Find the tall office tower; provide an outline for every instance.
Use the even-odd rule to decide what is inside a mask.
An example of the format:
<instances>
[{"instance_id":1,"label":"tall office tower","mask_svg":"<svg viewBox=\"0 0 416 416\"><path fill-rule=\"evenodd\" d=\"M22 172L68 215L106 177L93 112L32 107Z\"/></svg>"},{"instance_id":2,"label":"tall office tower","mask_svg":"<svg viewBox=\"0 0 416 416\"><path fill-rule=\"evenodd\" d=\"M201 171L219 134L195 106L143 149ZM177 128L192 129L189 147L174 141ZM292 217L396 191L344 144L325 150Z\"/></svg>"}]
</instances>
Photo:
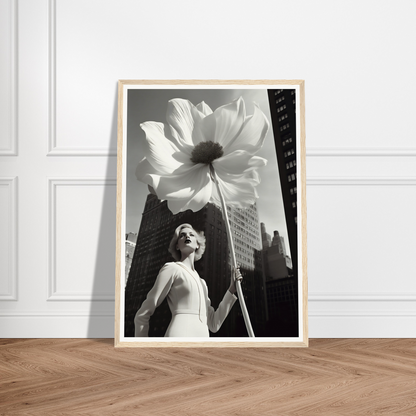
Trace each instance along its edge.
<instances>
[{"instance_id":1,"label":"tall office tower","mask_svg":"<svg viewBox=\"0 0 416 416\"><path fill-rule=\"evenodd\" d=\"M298 276L297 223L297 172L296 131L296 89L278 89L276 90L268 90L269 101L279 172L289 243L291 260L285 256L286 264L293 267L288 269L288 278L270 280L266 282L269 323L275 321L276 325L267 329L271 334L275 329L275 336L291 336L299 333L298 310Z\"/></svg>"},{"instance_id":2,"label":"tall office tower","mask_svg":"<svg viewBox=\"0 0 416 416\"><path fill-rule=\"evenodd\" d=\"M282 243L278 231L274 231L274 236L271 245L268 247L264 247L262 251L263 257L264 271L266 281L271 280L280 279L288 277L288 271L286 265L286 260L283 252ZM262 233L262 237L264 240L264 235L267 234L265 225L263 223L261 227Z\"/></svg>"},{"instance_id":3,"label":"tall office tower","mask_svg":"<svg viewBox=\"0 0 416 416\"><path fill-rule=\"evenodd\" d=\"M244 209L228 207L227 208L234 243L236 258L237 262L244 277L242 285L247 307L250 314L253 328L255 334L264 333L267 316L266 294L265 287L265 277L263 271L262 246L262 236L260 230L260 225L256 203ZM236 330L237 336L245 336L245 327L240 319L239 326Z\"/></svg>"},{"instance_id":4,"label":"tall office tower","mask_svg":"<svg viewBox=\"0 0 416 416\"><path fill-rule=\"evenodd\" d=\"M281 238L278 231L276 231L275 229L274 234L272 241L272 246L278 246L279 253L282 254L284 253L284 251L282 243Z\"/></svg>"},{"instance_id":5,"label":"tall office tower","mask_svg":"<svg viewBox=\"0 0 416 416\"><path fill-rule=\"evenodd\" d=\"M125 249L125 284L127 284L128 277L136 245L137 235L138 234L130 232L126 234Z\"/></svg>"},{"instance_id":6,"label":"tall office tower","mask_svg":"<svg viewBox=\"0 0 416 416\"><path fill-rule=\"evenodd\" d=\"M278 162L280 179L290 248L291 256L293 263L295 276L297 276L297 173L296 168L297 164L296 153L296 91L293 89L279 89L275 90L268 90L270 108Z\"/></svg>"},{"instance_id":7,"label":"tall office tower","mask_svg":"<svg viewBox=\"0 0 416 416\"><path fill-rule=\"evenodd\" d=\"M267 326L265 332L270 336L280 337L293 336L297 336L298 332L297 311L298 304L297 295L297 280L293 274L292 269L288 267L288 260L291 266L290 257L284 255L284 251L282 247L284 243L276 230L271 247L264 247L262 251L265 276L267 315ZM261 227L263 241L266 233L266 228L263 223Z\"/></svg>"},{"instance_id":8,"label":"tall office tower","mask_svg":"<svg viewBox=\"0 0 416 416\"><path fill-rule=\"evenodd\" d=\"M270 234L269 235L266 231L265 224L263 223L261 223L261 229L262 247L264 249L270 247L271 245L272 240Z\"/></svg>"},{"instance_id":9,"label":"tall office tower","mask_svg":"<svg viewBox=\"0 0 416 416\"><path fill-rule=\"evenodd\" d=\"M286 264L286 260L284 256L281 252L279 245L275 245L270 247L267 251L268 270L269 272L268 276L266 276L266 280L273 280L280 279L288 277L288 270Z\"/></svg>"},{"instance_id":10,"label":"tall office tower","mask_svg":"<svg viewBox=\"0 0 416 416\"><path fill-rule=\"evenodd\" d=\"M281 246L283 251L283 255L286 256L287 256L287 254L285 244L284 237L280 236Z\"/></svg>"},{"instance_id":11,"label":"tall office tower","mask_svg":"<svg viewBox=\"0 0 416 416\"><path fill-rule=\"evenodd\" d=\"M129 337L134 336L134 317L153 285L159 271L163 264L174 260L167 250L176 227L183 223L190 223L197 231L203 231L206 237L206 249L202 259L195 263L195 267L199 274L207 283L212 306L216 308L222 299L230 284L231 272L229 261L228 245L225 226L221 211L216 205L209 203L201 210L197 212L187 211L174 215L169 211L166 201L162 202L150 193L147 198L138 235L136 248L125 293L125 336ZM261 271L261 260L260 253L253 248L252 262L247 260L244 264L251 265L251 270L242 266L241 270L244 277L242 284L247 306L253 319L253 329L265 327L265 305L264 284L256 282L256 277ZM246 336L240 305L236 303L219 331L211 336L231 337L236 336ZM171 318L166 299L156 310L150 321L149 336L163 337ZM237 249L240 255L246 254L240 249L248 249L242 245Z\"/></svg>"},{"instance_id":12,"label":"tall office tower","mask_svg":"<svg viewBox=\"0 0 416 416\"><path fill-rule=\"evenodd\" d=\"M253 249L258 251L262 249L262 240L259 225L259 221L256 204L250 205L250 207L243 209L227 207L231 228L233 235L237 261L241 266L250 270L254 269L255 261L253 254Z\"/></svg>"}]
</instances>

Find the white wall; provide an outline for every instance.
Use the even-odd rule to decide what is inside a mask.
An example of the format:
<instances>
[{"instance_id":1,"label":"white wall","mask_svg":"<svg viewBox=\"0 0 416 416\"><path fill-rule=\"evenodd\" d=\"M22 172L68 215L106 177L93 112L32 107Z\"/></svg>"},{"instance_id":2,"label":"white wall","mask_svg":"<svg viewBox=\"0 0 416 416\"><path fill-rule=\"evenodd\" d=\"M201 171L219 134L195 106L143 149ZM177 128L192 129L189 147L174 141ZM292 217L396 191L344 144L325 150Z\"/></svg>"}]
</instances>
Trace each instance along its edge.
<instances>
[{"instance_id":1,"label":"white wall","mask_svg":"<svg viewBox=\"0 0 416 416\"><path fill-rule=\"evenodd\" d=\"M416 2L412 1L283 1L269 0L253 2L224 1L50 0L0 0L0 208L0 337L113 337L114 322L116 130L116 84L118 79L306 79L306 106L310 337L412 337L416 335L416 283L414 237L416 230L416 125L414 121L416 88L414 47Z\"/></svg>"}]
</instances>

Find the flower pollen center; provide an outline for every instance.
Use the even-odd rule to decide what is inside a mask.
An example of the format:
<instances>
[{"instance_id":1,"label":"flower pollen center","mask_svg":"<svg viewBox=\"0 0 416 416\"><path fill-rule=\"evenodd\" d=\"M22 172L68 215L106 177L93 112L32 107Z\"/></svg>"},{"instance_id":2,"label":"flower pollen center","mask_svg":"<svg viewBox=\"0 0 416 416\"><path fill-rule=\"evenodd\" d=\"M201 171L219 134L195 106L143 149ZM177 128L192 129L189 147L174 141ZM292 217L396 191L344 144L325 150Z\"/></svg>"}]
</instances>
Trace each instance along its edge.
<instances>
[{"instance_id":1,"label":"flower pollen center","mask_svg":"<svg viewBox=\"0 0 416 416\"><path fill-rule=\"evenodd\" d=\"M207 142L202 142L195 146L192 152L191 157L191 161L196 164L199 163L207 164L211 164L214 160L219 158L223 156L224 152L222 146L216 142L210 141L205 141Z\"/></svg>"}]
</instances>

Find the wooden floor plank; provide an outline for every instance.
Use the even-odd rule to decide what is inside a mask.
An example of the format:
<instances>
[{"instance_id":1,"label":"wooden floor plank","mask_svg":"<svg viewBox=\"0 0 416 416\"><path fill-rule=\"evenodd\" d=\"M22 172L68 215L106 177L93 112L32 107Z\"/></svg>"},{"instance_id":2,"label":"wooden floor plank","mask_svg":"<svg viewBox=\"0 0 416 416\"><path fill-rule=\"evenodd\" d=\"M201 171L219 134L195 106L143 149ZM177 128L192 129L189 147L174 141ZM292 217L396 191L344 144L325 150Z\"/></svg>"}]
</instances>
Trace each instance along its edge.
<instances>
[{"instance_id":1,"label":"wooden floor plank","mask_svg":"<svg viewBox=\"0 0 416 416\"><path fill-rule=\"evenodd\" d=\"M113 340L61 339L17 339L13 340L0 340L0 415L56 416L77 415L210 415L279 415L297 416L306 415L357 416L365 415L416 415L416 339L328 339L310 340L310 348L204 349L174 348L114 349Z\"/></svg>"}]
</instances>

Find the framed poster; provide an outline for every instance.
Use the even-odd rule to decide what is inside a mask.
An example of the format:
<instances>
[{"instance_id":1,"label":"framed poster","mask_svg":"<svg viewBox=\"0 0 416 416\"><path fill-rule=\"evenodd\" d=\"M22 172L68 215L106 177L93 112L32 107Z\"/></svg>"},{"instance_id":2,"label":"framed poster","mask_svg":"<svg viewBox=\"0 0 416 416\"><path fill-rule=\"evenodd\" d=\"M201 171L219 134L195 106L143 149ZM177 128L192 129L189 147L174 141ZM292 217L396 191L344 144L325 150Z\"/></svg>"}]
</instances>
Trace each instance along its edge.
<instances>
[{"instance_id":1,"label":"framed poster","mask_svg":"<svg viewBox=\"0 0 416 416\"><path fill-rule=\"evenodd\" d=\"M306 204L304 81L157 81L121 80L119 84L118 117L117 222L116 298L115 347L272 347L308 345L307 309Z\"/></svg>"}]
</instances>

